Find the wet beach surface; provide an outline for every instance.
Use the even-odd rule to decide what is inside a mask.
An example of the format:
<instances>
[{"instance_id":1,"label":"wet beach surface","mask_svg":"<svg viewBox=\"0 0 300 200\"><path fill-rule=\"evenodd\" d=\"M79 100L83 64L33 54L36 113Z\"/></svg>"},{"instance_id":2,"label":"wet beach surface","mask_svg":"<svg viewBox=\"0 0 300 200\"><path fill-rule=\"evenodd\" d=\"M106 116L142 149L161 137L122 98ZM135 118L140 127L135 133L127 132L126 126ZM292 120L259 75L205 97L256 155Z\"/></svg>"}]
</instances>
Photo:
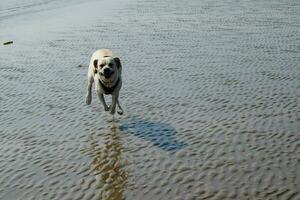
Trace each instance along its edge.
<instances>
[{"instance_id":1,"label":"wet beach surface","mask_svg":"<svg viewBox=\"0 0 300 200\"><path fill-rule=\"evenodd\" d=\"M127 200L152 199L206 199L210 200L237 199L281 199L300 199L300 25L300 5L296 0L251 2L194 0L186 1L131 0L127 1L67 1L63 4L56 1L46 3L24 1L21 5L2 2L0 12L0 34L1 44L12 39L14 44L0 47L0 200L18 199L97 200L102 199ZM86 79L87 68L78 65L87 65L94 50L105 47L111 49L120 56L123 66L123 87L119 98L125 112L124 116L116 116L115 122L108 122L109 114L104 112L94 92L91 106L85 105Z\"/></svg>"}]
</instances>

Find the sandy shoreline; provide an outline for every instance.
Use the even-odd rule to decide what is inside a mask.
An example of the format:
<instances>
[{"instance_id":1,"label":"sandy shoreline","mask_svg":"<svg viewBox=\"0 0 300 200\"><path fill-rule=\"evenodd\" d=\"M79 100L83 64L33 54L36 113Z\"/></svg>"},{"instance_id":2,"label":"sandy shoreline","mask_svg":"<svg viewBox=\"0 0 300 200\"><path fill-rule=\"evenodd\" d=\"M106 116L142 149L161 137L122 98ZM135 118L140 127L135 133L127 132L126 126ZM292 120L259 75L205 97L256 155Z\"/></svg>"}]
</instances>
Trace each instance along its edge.
<instances>
[{"instance_id":1,"label":"sandy shoreline","mask_svg":"<svg viewBox=\"0 0 300 200\"><path fill-rule=\"evenodd\" d=\"M295 2L266 1L262 2L182 1L157 1L131 0L126 2L118 0L105 1L74 1L60 6L55 2L27 9L28 13L17 14L13 17L1 18L4 10L0 10L0 43L13 40L13 44L0 47L0 73L1 77L0 92L0 200L19 199L137 199L252 199L300 199L300 181L300 125L299 22L300 13ZM77 65L87 64L92 52L98 48L111 48L120 55L124 68L124 82L120 99L126 115L117 117L115 124L108 121L94 93L91 107L84 104L86 74L87 69Z\"/></svg>"}]
</instances>

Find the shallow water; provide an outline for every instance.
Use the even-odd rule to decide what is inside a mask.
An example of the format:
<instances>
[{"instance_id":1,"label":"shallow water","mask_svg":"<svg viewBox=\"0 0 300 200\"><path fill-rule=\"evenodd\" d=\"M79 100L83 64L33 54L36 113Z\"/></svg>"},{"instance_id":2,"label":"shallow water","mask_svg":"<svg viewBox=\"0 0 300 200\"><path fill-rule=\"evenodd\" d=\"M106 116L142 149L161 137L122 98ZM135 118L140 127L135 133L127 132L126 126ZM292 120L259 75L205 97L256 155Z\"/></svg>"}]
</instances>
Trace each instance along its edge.
<instances>
[{"instance_id":1,"label":"shallow water","mask_svg":"<svg viewBox=\"0 0 300 200\"><path fill-rule=\"evenodd\" d=\"M156 1L132 0L124 2L123 1L70 1L64 5L54 1L31 8L24 12L11 4L4 4L16 9L12 15L6 15L2 6L0 12L0 41L14 40L14 44L0 47L0 105L0 200L19 199L183 199L300 199L300 92L300 37L300 4L296 1L264 1L260 2L246 1ZM123 65L123 84L120 100L125 112L125 116L116 116L115 122L109 122L94 92L91 106L86 106L84 101L87 67L76 67L80 64L87 65L93 51L103 47L113 49L121 58ZM23 1L32 5L36 2Z\"/></svg>"}]
</instances>

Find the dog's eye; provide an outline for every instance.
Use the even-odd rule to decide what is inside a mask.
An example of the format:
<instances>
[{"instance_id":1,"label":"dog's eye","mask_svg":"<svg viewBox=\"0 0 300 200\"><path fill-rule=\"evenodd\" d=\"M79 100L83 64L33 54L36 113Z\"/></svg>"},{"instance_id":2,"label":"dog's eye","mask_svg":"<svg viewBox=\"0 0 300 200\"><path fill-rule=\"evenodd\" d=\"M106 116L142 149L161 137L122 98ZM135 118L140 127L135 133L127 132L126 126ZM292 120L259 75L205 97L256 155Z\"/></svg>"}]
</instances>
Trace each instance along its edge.
<instances>
[{"instance_id":1,"label":"dog's eye","mask_svg":"<svg viewBox=\"0 0 300 200\"><path fill-rule=\"evenodd\" d=\"M111 67L113 66L113 63L109 63L108 66Z\"/></svg>"},{"instance_id":2,"label":"dog's eye","mask_svg":"<svg viewBox=\"0 0 300 200\"><path fill-rule=\"evenodd\" d=\"M105 65L106 64L100 64L100 66L102 69Z\"/></svg>"}]
</instances>

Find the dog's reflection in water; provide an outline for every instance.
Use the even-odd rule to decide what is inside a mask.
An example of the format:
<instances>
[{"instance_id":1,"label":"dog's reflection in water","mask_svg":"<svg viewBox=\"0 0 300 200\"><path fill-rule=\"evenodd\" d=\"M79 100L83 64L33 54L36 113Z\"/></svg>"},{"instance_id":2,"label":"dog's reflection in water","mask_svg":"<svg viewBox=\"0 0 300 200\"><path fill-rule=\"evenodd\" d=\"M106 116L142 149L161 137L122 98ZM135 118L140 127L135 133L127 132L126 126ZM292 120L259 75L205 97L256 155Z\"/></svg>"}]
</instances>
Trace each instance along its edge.
<instances>
[{"instance_id":1,"label":"dog's reflection in water","mask_svg":"<svg viewBox=\"0 0 300 200\"><path fill-rule=\"evenodd\" d=\"M125 198L123 193L127 182L127 177L128 175L122 166L121 155L120 133L117 127L113 126L110 133L106 134L106 139L99 149L96 140L92 145L94 157L92 164L94 171L97 175L97 179L100 183L100 195L102 200L124 200Z\"/></svg>"}]
</instances>

